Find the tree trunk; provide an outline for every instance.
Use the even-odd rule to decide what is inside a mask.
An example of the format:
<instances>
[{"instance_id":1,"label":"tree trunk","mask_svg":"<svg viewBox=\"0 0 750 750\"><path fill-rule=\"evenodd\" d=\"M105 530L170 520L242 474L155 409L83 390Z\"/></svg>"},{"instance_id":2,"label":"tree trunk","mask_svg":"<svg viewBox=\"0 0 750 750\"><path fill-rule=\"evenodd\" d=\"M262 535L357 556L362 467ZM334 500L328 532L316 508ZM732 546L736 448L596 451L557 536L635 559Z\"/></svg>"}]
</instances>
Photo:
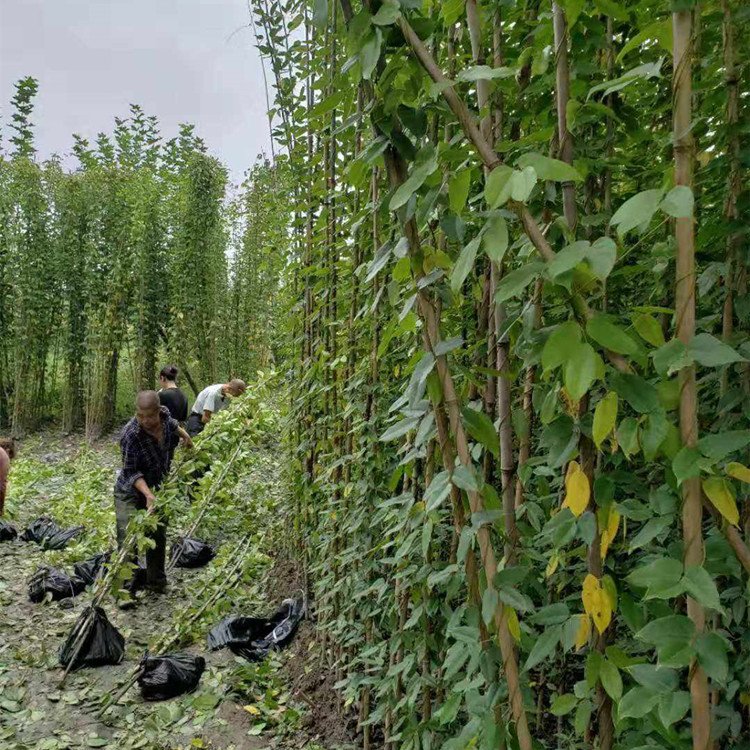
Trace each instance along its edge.
<instances>
[{"instance_id":1,"label":"tree trunk","mask_svg":"<svg viewBox=\"0 0 750 750\"><path fill-rule=\"evenodd\" d=\"M675 175L675 184L692 188L693 143L690 131L692 116L692 50L691 46L692 16L690 11L673 12L674 60L673 87L673 132ZM676 335L687 346L695 334L695 274L694 223L692 217L675 219L675 236L677 247L675 293ZM683 481L682 486L683 507L682 514L685 566L702 565L704 556L702 532L702 504L700 479L696 477ZM694 750L706 750L710 743L710 717L707 678L703 669L696 661L691 664L689 682L692 712L692 741ZM695 366L680 369L680 431L683 445L694 448L698 440L697 398ZM699 634L705 628L705 614L702 606L691 597L687 597L687 611Z\"/></svg>"}]
</instances>

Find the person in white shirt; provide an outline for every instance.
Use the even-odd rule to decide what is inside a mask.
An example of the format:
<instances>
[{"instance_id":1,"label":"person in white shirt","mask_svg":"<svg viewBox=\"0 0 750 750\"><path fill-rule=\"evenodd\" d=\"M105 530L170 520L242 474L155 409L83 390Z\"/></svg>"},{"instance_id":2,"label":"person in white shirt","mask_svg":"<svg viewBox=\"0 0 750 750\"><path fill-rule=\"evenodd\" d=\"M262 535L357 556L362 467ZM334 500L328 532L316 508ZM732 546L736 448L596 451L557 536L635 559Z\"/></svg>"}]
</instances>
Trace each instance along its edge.
<instances>
[{"instance_id":1,"label":"person in white shirt","mask_svg":"<svg viewBox=\"0 0 750 750\"><path fill-rule=\"evenodd\" d=\"M227 383L211 385L203 389L198 395L194 403L186 424L186 430L191 437L198 435L206 426L214 414L227 407L230 399L243 394L247 387L245 381L238 379L233 379Z\"/></svg>"}]
</instances>

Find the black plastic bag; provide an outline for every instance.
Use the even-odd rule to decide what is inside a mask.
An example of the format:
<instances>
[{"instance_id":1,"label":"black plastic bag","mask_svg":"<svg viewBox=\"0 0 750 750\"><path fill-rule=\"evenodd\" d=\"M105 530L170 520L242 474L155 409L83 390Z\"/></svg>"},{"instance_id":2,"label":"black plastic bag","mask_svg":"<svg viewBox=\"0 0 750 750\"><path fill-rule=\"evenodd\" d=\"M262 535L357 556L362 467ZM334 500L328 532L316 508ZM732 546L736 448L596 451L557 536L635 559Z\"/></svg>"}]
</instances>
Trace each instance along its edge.
<instances>
[{"instance_id":1,"label":"black plastic bag","mask_svg":"<svg viewBox=\"0 0 750 750\"><path fill-rule=\"evenodd\" d=\"M290 643L304 615L304 602L300 599L285 599L276 614L269 618L259 618L236 616L226 618L208 633L208 646L212 651L226 646L234 653L250 661L257 661L263 659L271 649L283 647Z\"/></svg>"},{"instance_id":2,"label":"black plastic bag","mask_svg":"<svg viewBox=\"0 0 750 750\"><path fill-rule=\"evenodd\" d=\"M77 596L85 589L85 583L76 576L71 577L61 570L46 566L37 570L29 581L28 593L30 601L34 603L42 602L45 598L47 593L51 593L51 600L56 601Z\"/></svg>"},{"instance_id":3,"label":"black plastic bag","mask_svg":"<svg viewBox=\"0 0 750 750\"><path fill-rule=\"evenodd\" d=\"M204 566L214 558L216 554L214 548L205 542L196 539L188 538L178 538L172 546L170 554L170 558L177 567L190 568L196 568Z\"/></svg>"},{"instance_id":4,"label":"black plastic bag","mask_svg":"<svg viewBox=\"0 0 750 750\"><path fill-rule=\"evenodd\" d=\"M144 656L140 664L141 673L137 680L144 700L153 701L169 699L195 690L205 669L205 659L200 656L185 654L166 654L162 656Z\"/></svg>"},{"instance_id":5,"label":"black plastic bag","mask_svg":"<svg viewBox=\"0 0 750 750\"><path fill-rule=\"evenodd\" d=\"M44 538L41 543L42 548L46 550L61 550L65 548L69 542L83 531L84 526L79 526L63 530L60 530Z\"/></svg>"},{"instance_id":6,"label":"black plastic bag","mask_svg":"<svg viewBox=\"0 0 750 750\"><path fill-rule=\"evenodd\" d=\"M87 607L80 615L73 629L60 650L59 659L61 665L66 668L72 660L74 670L83 667L90 667L119 664L123 660L125 640L123 636L108 619L103 609L99 607L94 607L92 619L92 607ZM78 640L82 637L82 645ZM75 653L80 644L80 649Z\"/></svg>"},{"instance_id":7,"label":"black plastic bag","mask_svg":"<svg viewBox=\"0 0 750 750\"><path fill-rule=\"evenodd\" d=\"M74 563L74 572L76 576L84 582L87 586L92 584L99 575L103 568L110 558L110 552L97 554L86 560Z\"/></svg>"},{"instance_id":8,"label":"black plastic bag","mask_svg":"<svg viewBox=\"0 0 750 750\"><path fill-rule=\"evenodd\" d=\"M40 543L47 537L60 531L60 527L53 520L48 517L40 517L27 526L20 538L25 541Z\"/></svg>"},{"instance_id":9,"label":"black plastic bag","mask_svg":"<svg viewBox=\"0 0 750 750\"><path fill-rule=\"evenodd\" d=\"M41 545L44 549L55 550L61 550L67 545L69 541L82 532L84 526L80 526L67 529L61 529L57 523L48 517L41 517L33 522L26 528L21 537L22 540L35 542Z\"/></svg>"},{"instance_id":10,"label":"black plastic bag","mask_svg":"<svg viewBox=\"0 0 750 750\"><path fill-rule=\"evenodd\" d=\"M4 521L0 520L0 541L11 541L17 538L18 534L17 530L10 524Z\"/></svg>"}]
</instances>

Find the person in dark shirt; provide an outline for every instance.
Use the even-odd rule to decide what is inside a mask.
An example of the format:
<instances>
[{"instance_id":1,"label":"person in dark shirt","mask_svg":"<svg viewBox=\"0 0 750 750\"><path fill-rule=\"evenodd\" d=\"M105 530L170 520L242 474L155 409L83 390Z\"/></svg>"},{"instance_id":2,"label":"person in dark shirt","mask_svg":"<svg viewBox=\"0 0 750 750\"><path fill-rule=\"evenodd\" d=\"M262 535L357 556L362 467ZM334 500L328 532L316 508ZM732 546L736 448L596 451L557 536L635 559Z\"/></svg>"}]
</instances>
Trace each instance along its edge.
<instances>
[{"instance_id":1,"label":"person in dark shirt","mask_svg":"<svg viewBox=\"0 0 750 750\"><path fill-rule=\"evenodd\" d=\"M161 405L165 407L169 410L171 416L181 424L184 424L188 416L188 400L182 390L178 387L176 382L179 371L177 367L173 365L168 365L161 370L159 377L161 388L158 393Z\"/></svg>"},{"instance_id":2,"label":"person in dark shirt","mask_svg":"<svg viewBox=\"0 0 750 750\"><path fill-rule=\"evenodd\" d=\"M192 448L192 439L170 414L168 409L160 404L158 394L154 391L141 391L136 398L136 415L125 425L120 440L123 466L117 478L114 490L118 547L122 547L126 539L128 522L136 511L146 509L150 513L157 512L155 493L169 472L175 449L181 440L186 448ZM165 559L166 555L166 525L161 519L158 528L150 535L156 546L146 551L146 587L157 593L164 593L166 589Z\"/></svg>"}]
</instances>

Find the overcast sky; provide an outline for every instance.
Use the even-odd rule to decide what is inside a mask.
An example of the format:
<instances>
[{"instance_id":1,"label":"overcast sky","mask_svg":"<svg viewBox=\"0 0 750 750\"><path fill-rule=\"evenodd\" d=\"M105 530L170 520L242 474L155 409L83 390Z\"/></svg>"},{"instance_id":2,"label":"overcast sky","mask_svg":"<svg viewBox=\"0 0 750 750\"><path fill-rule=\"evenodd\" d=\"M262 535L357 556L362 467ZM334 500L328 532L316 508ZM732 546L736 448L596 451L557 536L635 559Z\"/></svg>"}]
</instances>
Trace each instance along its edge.
<instances>
[{"instance_id":1,"label":"overcast sky","mask_svg":"<svg viewBox=\"0 0 750 750\"><path fill-rule=\"evenodd\" d=\"M114 116L127 116L129 103L140 103L147 114L159 117L163 137L175 136L179 122L193 122L211 151L229 167L232 179L238 182L260 153L270 150L262 72L249 23L246 0L0 0L0 112L7 123L15 80L30 74L40 81L34 116L37 148L42 159L55 152L64 155L70 151L74 131L92 139L101 130L111 132Z\"/></svg>"}]
</instances>

